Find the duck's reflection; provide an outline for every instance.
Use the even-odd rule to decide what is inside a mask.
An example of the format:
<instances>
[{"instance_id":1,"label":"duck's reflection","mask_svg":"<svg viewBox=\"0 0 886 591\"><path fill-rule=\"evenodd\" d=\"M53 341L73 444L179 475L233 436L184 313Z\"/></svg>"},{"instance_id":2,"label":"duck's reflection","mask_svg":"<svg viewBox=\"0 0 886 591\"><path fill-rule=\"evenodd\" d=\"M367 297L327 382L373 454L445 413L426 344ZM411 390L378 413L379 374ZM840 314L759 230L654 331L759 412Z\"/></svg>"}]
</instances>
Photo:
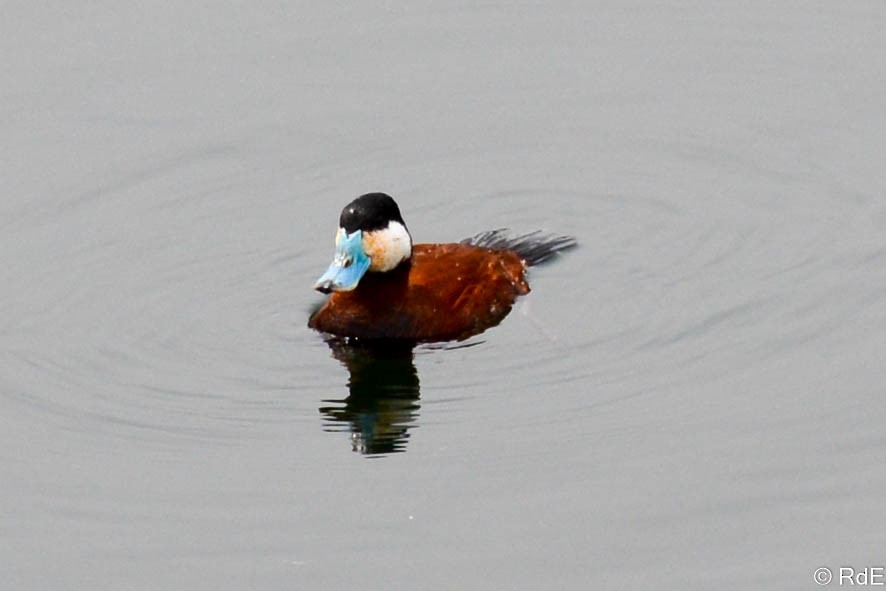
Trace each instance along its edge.
<instances>
[{"instance_id":1,"label":"duck's reflection","mask_svg":"<svg viewBox=\"0 0 886 591\"><path fill-rule=\"evenodd\" d=\"M324 400L325 405L319 409L324 418L323 428L327 431L350 431L353 450L368 455L386 454L404 451L409 437L409 430L414 427L419 412L419 379L413 360L413 344L386 341L356 344L334 339L328 342L333 354L349 371L348 396L342 400Z\"/></svg>"}]
</instances>

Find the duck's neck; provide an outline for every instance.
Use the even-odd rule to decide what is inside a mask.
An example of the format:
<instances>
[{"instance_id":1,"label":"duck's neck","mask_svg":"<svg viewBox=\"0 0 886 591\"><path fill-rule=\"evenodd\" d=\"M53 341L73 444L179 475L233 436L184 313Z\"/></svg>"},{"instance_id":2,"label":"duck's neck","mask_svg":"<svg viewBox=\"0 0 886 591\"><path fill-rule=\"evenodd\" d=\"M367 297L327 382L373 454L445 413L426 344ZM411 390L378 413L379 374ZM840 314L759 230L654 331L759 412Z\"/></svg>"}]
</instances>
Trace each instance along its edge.
<instances>
[{"instance_id":1,"label":"duck's neck","mask_svg":"<svg viewBox=\"0 0 886 591\"><path fill-rule=\"evenodd\" d=\"M398 266L391 270L386 272L367 272L358 285L357 290L365 286L368 288L388 287L401 284L405 285L408 284L409 276L412 266L411 259L404 259Z\"/></svg>"}]
</instances>

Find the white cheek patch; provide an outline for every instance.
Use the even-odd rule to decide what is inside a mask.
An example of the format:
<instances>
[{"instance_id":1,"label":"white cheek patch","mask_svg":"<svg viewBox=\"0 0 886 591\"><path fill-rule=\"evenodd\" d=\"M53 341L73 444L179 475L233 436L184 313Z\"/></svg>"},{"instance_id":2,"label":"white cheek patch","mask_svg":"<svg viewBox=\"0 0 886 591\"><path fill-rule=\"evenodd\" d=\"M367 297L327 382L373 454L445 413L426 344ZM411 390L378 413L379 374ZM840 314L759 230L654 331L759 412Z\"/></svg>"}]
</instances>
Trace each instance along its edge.
<instances>
[{"instance_id":1,"label":"white cheek patch","mask_svg":"<svg viewBox=\"0 0 886 591\"><path fill-rule=\"evenodd\" d=\"M362 241L365 254L369 257L371 263L369 271L384 272L392 270L403 261L410 258L412 249L411 239L408 232L404 226L398 222L392 220L385 229L364 233Z\"/></svg>"}]
</instances>

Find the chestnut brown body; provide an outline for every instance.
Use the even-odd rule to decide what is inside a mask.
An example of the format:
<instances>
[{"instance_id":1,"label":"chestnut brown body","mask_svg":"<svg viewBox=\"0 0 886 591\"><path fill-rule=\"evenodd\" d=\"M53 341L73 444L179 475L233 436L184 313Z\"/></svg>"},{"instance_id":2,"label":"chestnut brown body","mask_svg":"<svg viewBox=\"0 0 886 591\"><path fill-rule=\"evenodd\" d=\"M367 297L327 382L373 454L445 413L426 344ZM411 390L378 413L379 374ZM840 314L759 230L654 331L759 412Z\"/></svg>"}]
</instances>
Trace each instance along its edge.
<instances>
[{"instance_id":1,"label":"chestnut brown body","mask_svg":"<svg viewBox=\"0 0 886 591\"><path fill-rule=\"evenodd\" d=\"M370 339L401 339L422 342L462 340L496 325L509 313L517 296L528 293L529 287L524 278L526 265L518 253L459 243L447 244L418 244L413 246L412 257L394 270L384 273L367 272L354 290L332 293L322 307L309 319L309 327L334 335Z\"/></svg>"}]
</instances>

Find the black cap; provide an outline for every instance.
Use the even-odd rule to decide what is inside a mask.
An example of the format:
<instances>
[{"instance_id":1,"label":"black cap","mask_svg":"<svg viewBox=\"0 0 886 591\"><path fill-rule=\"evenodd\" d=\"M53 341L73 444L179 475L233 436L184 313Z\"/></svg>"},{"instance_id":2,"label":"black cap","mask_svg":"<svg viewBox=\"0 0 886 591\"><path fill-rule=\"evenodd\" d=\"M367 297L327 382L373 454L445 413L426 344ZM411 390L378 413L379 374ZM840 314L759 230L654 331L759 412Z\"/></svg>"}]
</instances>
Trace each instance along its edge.
<instances>
[{"instance_id":1,"label":"black cap","mask_svg":"<svg viewBox=\"0 0 886 591\"><path fill-rule=\"evenodd\" d=\"M350 234L357 230L368 231L378 230L386 228L390 221L397 221L405 227L405 223L402 217L398 206L392 197L384 193L375 192L362 195L347 205L343 210L340 217L340 227Z\"/></svg>"}]
</instances>

